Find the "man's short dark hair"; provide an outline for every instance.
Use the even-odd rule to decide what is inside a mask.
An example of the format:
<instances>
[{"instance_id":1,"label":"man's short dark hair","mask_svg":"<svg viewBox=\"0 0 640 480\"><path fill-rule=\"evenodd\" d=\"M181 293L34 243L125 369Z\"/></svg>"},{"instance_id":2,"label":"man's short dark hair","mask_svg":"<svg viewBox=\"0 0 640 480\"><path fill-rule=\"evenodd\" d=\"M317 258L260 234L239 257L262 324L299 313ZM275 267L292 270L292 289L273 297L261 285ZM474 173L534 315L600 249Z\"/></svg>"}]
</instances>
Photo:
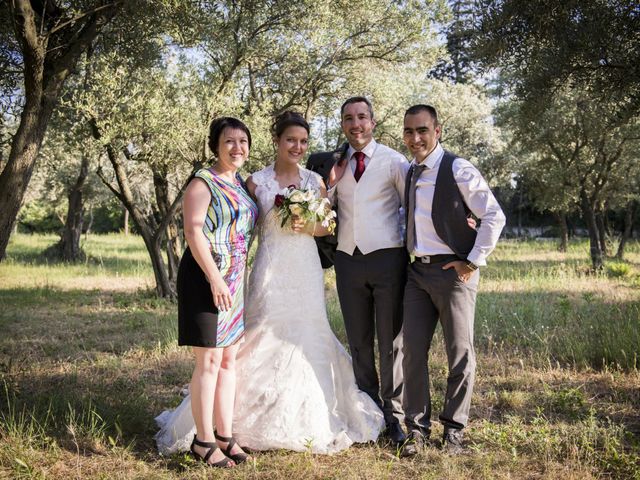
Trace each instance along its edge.
<instances>
[{"instance_id":1,"label":"man's short dark hair","mask_svg":"<svg viewBox=\"0 0 640 480\"><path fill-rule=\"evenodd\" d=\"M341 108L341 119L345 109L347 105L357 103L364 103L367 105L370 115L372 121L374 118L373 108L371 103L366 97L362 96L356 96L348 98L342 105Z\"/></svg>"},{"instance_id":2,"label":"man's short dark hair","mask_svg":"<svg viewBox=\"0 0 640 480\"><path fill-rule=\"evenodd\" d=\"M405 111L404 118L408 115L414 115L423 112L427 112L431 116L434 121L435 126L439 125L438 115L436 110L433 106L424 104L418 104L410 107Z\"/></svg>"}]
</instances>

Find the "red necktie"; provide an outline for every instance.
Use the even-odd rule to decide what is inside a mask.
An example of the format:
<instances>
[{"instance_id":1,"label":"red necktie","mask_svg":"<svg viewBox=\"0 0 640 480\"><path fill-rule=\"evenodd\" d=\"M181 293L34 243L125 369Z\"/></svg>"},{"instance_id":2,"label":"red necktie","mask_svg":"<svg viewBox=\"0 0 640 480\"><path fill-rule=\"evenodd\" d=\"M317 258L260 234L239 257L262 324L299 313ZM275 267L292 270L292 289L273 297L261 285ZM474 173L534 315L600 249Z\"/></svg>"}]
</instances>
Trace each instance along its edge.
<instances>
[{"instance_id":1,"label":"red necktie","mask_svg":"<svg viewBox=\"0 0 640 480\"><path fill-rule=\"evenodd\" d=\"M365 170L365 154L359 151L354 153L354 156L356 160L356 166L355 170L354 175L356 182L358 182Z\"/></svg>"}]
</instances>

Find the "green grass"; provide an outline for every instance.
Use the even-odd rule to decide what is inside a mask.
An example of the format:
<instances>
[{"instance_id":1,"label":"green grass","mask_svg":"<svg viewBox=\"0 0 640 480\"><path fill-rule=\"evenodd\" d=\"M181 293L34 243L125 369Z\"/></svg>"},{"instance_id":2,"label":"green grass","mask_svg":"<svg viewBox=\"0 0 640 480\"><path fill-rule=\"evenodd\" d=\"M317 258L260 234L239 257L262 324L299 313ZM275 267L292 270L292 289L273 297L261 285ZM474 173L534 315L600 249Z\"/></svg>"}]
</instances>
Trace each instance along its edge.
<instances>
[{"instance_id":1,"label":"green grass","mask_svg":"<svg viewBox=\"0 0 640 480\"><path fill-rule=\"evenodd\" d=\"M176 346L176 305L153 296L153 274L140 237L119 235L89 236L84 245L88 260L76 266L44 260L40 253L58 239L53 236L15 235L0 271L0 478L306 478L507 478L640 478L640 376L637 357L640 350L640 244L630 244L626 262L608 262L603 274L589 274L587 242L573 242L567 253L558 253L550 242L502 242L482 274L476 317L477 375L468 434L470 455L451 458L432 446L412 460L400 460L383 444L357 446L332 457L279 451L257 454L253 464L222 472L208 470L185 455L161 458L154 449L155 414L180 402L179 390L189 381L193 362L188 350ZM448 367L439 329L430 358L435 420L442 405ZM343 344L347 341L336 296L334 272L328 272L325 279L330 324Z\"/></svg>"},{"instance_id":2,"label":"green grass","mask_svg":"<svg viewBox=\"0 0 640 480\"><path fill-rule=\"evenodd\" d=\"M76 264L69 264L45 258L41 253L48 247L56 243L60 237L53 235L34 235L16 234L12 238L7 257L0 270L0 285L27 285L30 289L34 286L54 287L64 289L77 287L84 289L88 286L98 288L125 289L143 286L148 288L153 286L153 277L150 267L150 261L141 237L131 235L127 236L119 234L92 236L80 242L87 255L86 261Z\"/></svg>"},{"instance_id":3,"label":"green grass","mask_svg":"<svg viewBox=\"0 0 640 480\"><path fill-rule=\"evenodd\" d=\"M572 244L565 255L553 250L554 245L543 242L506 242L492 256L490 266L484 270L476 317L476 334L478 345L488 350L506 348L538 363L557 362L564 365L600 368L607 366L632 370L638 368L640 345L640 283L640 254L637 243L632 244L627 256L629 260L623 263L617 261L607 262L607 270L611 264L616 271L625 271L625 275L597 274L590 273L588 259L588 245L584 242Z\"/></svg>"}]
</instances>

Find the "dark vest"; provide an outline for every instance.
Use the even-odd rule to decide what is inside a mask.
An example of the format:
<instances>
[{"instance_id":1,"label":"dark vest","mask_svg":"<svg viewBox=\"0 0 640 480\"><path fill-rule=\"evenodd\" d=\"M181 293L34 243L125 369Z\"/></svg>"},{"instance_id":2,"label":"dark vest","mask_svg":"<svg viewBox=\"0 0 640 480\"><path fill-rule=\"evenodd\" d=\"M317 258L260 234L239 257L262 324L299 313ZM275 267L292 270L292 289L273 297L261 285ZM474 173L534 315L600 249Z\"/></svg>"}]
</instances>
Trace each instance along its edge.
<instances>
[{"instance_id":1,"label":"dark vest","mask_svg":"<svg viewBox=\"0 0 640 480\"><path fill-rule=\"evenodd\" d=\"M453 162L458 156L446 150L440 164L435 185L432 207L432 220L436 233L449 248L461 259L465 259L472 249L475 243L477 231L469 227L467 220L470 212L455 181L452 168ZM405 191L405 206L408 206L408 197L412 168L407 175Z\"/></svg>"}]
</instances>

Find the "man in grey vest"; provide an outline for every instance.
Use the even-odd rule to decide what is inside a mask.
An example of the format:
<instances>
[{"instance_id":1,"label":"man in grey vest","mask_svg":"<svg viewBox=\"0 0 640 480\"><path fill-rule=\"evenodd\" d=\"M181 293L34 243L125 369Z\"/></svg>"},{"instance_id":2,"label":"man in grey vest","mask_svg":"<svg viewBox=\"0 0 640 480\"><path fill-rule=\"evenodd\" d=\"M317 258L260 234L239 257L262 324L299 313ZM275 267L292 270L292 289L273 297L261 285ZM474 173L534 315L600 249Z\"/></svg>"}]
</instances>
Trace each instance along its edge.
<instances>
[{"instance_id":1,"label":"man in grey vest","mask_svg":"<svg viewBox=\"0 0 640 480\"><path fill-rule=\"evenodd\" d=\"M439 142L441 131L436 110L430 105L414 105L405 112L403 140L414 157L405 181L405 197L408 252L415 257L408 269L408 278L404 296L403 333L404 411L409 440L403 451L406 456L415 454L429 437L431 424L431 403L429 389L428 354L437 322L441 322L445 341L449 370L444 406L439 418L444 427L443 447L451 454L463 453L463 428L467 425L475 373L476 362L473 341L475 304L480 270L495 247L505 222L505 217L499 205L479 171L469 162L443 149ZM468 217L472 214L481 221L477 231L469 226Z\"/></svg>"}]
</instances>

